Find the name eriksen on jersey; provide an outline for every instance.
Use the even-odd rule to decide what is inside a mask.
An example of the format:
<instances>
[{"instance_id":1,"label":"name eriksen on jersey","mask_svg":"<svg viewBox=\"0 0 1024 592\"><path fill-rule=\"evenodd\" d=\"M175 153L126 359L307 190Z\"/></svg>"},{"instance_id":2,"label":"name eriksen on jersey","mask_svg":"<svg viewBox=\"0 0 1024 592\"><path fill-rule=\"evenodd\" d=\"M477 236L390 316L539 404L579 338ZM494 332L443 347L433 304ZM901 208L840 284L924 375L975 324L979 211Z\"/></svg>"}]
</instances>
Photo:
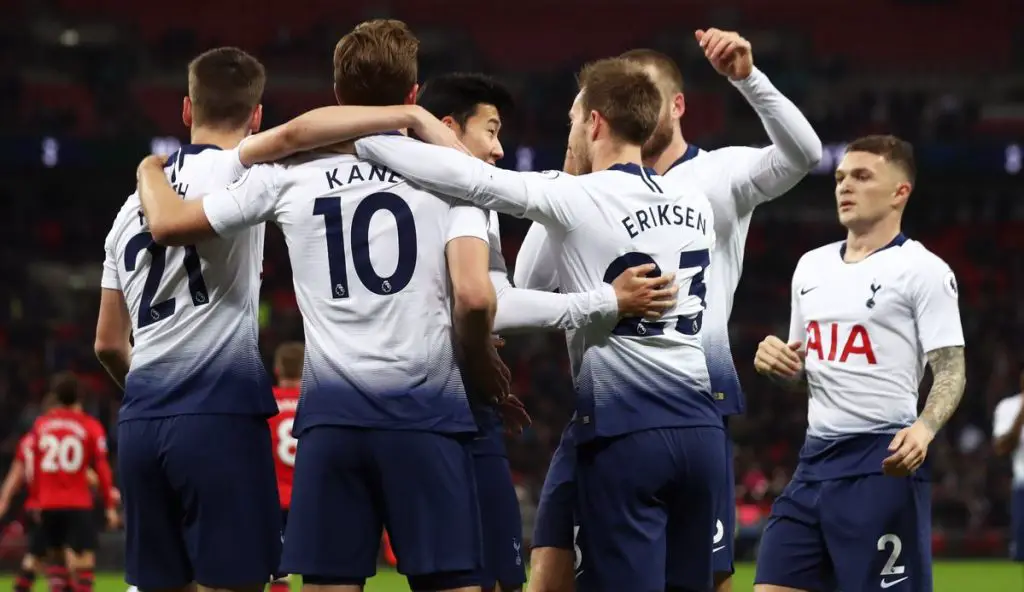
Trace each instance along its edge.
<instances>
[{"instance_id":1,"label":"name eriksen on jersey","mask_svg":"<svg viewBox=\"0 0 1024 592\"><path fill-rule=\"evenodd\" d=\"M702 214L691 207L685 207L678 205L666 205L651 206L643 210L638 210L620 221L630 237L634 238L644 231L666 225L683 225L696 229L705 235L707 234L706 221Z\"/></svg>"},{"instance_id":2,"label":"name eriksen on jersey","mask_svg":"<svg viewBox=\"0 0 1024 592\"><path fill-rule=\"evenodd\" d=\"M397 183L403 180L398 174L385 167L378 165L372 165L368 163L353 164L348 172L347 181L341 181L345 176L343 172L339 175L339 171L344 171L344 169L335 168L325 172L326 179L328 183L328 189L330 190L350 184L356 181L375 181L393 183Z\"/></svg>"}]
</instances>

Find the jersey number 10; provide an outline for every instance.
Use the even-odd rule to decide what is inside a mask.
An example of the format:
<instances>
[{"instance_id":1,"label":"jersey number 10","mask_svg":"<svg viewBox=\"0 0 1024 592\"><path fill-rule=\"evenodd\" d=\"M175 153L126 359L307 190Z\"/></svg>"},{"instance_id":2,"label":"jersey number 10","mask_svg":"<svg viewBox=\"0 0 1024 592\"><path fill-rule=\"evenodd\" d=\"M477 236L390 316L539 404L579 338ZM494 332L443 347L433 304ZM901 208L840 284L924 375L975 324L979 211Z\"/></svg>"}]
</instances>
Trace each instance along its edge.
<instances>
[{"instance_id":1,"label":"jersey number 10","mask_svg":"<svg viewBox=\"0 0 1024 592\"><path fill-rule=\"evenodd\" d=\"M698 334L702 326L706 295L705 272L710 263L709 249L680 252L678 269L700 268L691 280L688 295L699 297L702 310L692 317L679 317L675 326L677 332L690 336ZM629 252L615 259L606 270L602 281L610 284L622 273L632 267L653 263L654 269L645 276L651 278L660 277L663 272L651 256L643 253ZM666 322L647 321L639 317L627 317L621 319L612 331L613 334L623 336L644 337L663 334Z\"/></svg>"},{"instance_id":2,"label":"jersey number 10","mask_svg":"<svg viewBox=\"0 0 1024 592\"><path fill-rule=\"evenodd\" d=\"M378 192L368 196L361 201L353 213L350 236L353 266L360 281L369 291L379 295L387 295L397 293L408 285L414 273L417 257L417 235L414 217L408 204L397 195L386 192ZM314 202L313 214L324 218L325 233L332 299L344 299L350 296L344 232L342 226L341 197L319 197ZM369 245L370 222L375 214L384 209L394 215L398 238L396 267L391 276L385 278L378 275L374 269L370 258Z\"/></svg>"},{"instance_id":3,"label":"jersey number 10","mask_svg":"<svg viewBox=\"0 0 1024 592\"><path fill-rule=\"evenodd\" d=\"M166 265L166 247L154 242L150 232L141 232L132 237L127 244L124 253L124 264L126 272L133 272L136 268L138 255L143 249L148 250L151 256L151 262L143 288L138 314L137 325L139 329L168 318L175 312L176 301L173 297L157 303L152 302L161 281ZM209 295L202 273L201 262L196 248L191 245L184 247L184 265L187 274L189 291L192 302L196 307L209 303Z\"/></svg>"}]
</instances>

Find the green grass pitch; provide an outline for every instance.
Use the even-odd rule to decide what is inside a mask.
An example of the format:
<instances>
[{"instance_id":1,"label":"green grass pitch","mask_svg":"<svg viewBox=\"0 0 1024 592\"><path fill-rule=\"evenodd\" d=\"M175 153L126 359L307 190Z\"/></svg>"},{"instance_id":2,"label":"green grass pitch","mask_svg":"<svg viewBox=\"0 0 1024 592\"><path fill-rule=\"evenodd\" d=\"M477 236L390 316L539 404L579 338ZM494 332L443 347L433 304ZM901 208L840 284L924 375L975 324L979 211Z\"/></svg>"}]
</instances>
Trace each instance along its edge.
<instances>
[{"instance_id":1,"label":"green grass pitch","mask_svg":"<svg viewBox=\"0 0 1024 592\"><path fill-rule=\"evenodd\" d=\"M935 592L1024 592L1024 566L1006 561L955 561L935 563L934 568ZM392 571L381 571L366 587L367 592L405 592L409 590L403 577ZM120 574L97 574L95 592L124 592L127 587ZM752 590L754 573L753 564L740 564L738 568L733 587L736 592L746 592ZM0 577L0 590L12 590L12 577L8 574ZM37 581L35 592L44 592L46 587L45 581ZM298 583L294 583L293 588L298 590Z\"/></svg>"}]
</instances>

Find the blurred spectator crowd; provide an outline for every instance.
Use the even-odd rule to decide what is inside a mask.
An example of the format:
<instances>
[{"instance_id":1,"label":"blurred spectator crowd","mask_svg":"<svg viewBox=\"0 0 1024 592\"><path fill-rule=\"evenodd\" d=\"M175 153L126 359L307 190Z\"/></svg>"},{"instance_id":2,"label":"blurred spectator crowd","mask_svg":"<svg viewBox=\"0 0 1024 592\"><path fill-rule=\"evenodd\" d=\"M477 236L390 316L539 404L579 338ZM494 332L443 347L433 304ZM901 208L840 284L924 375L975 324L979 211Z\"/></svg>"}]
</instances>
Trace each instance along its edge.
<instances>
[{"instance_id":1,"label":"blurred spectator crowd","mask_svg":"<svg viewBox=\"0 0 1024 592\"><path fill-rule=\"evenodd\" d=\"M439 15L430 2L306 0L282 14L230 1L179 0L173 10L150 11L128 0L0 1L0 144L37 136L106 139L171 136L188 141L179 119L187 59L212 45L233 44L252 52L268 65L265 125L274 125L307 108L331 102L329 58L335 41L353 24L368 17L391 16L408 20L422 39L420 79L446 70L479 70L494 73L509 84L519 101L502 132L508 154L502 165L531 169L516 146L562 154L567 110L575 89L573 73L582 61L639 46L656 47L677 58L686 78L685 135L703 148L766 142L757 118L697 53L691 30L710 25L738 30L753 42L756 62L805 112L827 144L878 131L897 133L920 145L1024 140L1024 44L1010 33L1024 24L1024 6L1017 0L975 0L970 3L947 0L866 0L825 4L808 0L707 2L666 0L629 7L629 27L621 20L621 2L561 3L521 0L511 7L449 0ZM930 449L936 472L933 496L937 545L954 532L959 550L999 554L998 534L1008 523L1009 471L989 447L991 412L999 398L1017 392L1024 326L1024 266L1024 177L952 173L923 166L907 218L907 232L947 260L958 275L969 368L967 394L959 412ZM66 368L82 374L90 388L87 410L99 417L114 437L119 395L91 354L103 240L116 211L133 187L135 161L127 157L100 167L15 168L1 160L0 200L7 213L0 223L0 453L10 459L16 440L37 414L49 374ZM828 170L756 213L748 242L745 270L732 315L733 349L747 395L749 412L729 425L736 441L736 471L742 522L754 526L791 475L805 428L806 403L755 376L751 362L757 344L767 333L784 334L788 321L790 275L802 252L844 236L836 220ZM510 456L526 505L536 498L551 453L570 414L573 394L562 334L511 336L502 352L535 425L510 443ZM303 336L284 245L276 229L268 231L261 315L266 356L279 342ZM503 217L503 248L511 265L528 224ZM964 30L985 31L964 43Z\"/></svg>"}]
</instances>

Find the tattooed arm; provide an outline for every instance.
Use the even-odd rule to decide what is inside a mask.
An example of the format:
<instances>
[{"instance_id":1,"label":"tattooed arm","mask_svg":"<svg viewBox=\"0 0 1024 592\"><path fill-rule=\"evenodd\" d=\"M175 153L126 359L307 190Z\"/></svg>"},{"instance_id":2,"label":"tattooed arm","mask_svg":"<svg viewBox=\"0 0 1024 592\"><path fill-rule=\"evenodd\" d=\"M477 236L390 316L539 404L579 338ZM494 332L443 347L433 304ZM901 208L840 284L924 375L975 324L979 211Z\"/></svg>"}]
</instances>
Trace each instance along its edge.
<instances>
[{"instance_id":1,"label":"tattooed arm","mask_svg":"<svg viewBox=\"0 0 1024 592\"><path fill-rule=\"evenodd\" d=\"M957 408L962 398L966 383L966 372L963 346L942 347L927 353L927 358L933 374L933 384L926 400L925 407L919 418L933 433L937 433L947 422Z\"/></svg>"}]
</instances>

